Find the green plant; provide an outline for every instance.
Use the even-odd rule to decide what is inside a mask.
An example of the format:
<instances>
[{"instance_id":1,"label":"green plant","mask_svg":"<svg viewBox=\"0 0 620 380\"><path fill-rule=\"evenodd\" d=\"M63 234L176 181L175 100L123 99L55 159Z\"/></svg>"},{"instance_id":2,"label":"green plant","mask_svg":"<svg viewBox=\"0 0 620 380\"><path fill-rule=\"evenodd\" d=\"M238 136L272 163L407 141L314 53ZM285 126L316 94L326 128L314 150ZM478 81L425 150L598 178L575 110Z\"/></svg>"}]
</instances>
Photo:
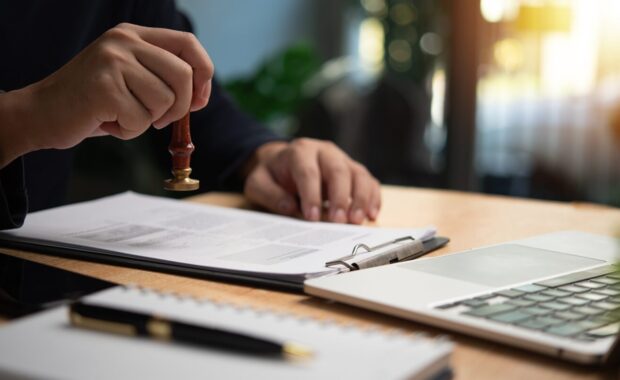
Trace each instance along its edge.
<instances>
[{"instance_id":1,"label":"green plant","mask_svg":"<svg viewBox=\"0 0 620 380\"><path fill-rule=\"evenodd\" d=\"M295 132L289 122L285 128L277 127L280 121L290 119L303 103L305 99L302 89L305 82L320 69L321 63L313 47L306 43L298 43L276 54L265 62L251 75L245 78L234 79L225 84L226 90L230 93L242 110L248 113L258 120L275 129L279 132L289 136Z\"/></svg>"}]
</instances>

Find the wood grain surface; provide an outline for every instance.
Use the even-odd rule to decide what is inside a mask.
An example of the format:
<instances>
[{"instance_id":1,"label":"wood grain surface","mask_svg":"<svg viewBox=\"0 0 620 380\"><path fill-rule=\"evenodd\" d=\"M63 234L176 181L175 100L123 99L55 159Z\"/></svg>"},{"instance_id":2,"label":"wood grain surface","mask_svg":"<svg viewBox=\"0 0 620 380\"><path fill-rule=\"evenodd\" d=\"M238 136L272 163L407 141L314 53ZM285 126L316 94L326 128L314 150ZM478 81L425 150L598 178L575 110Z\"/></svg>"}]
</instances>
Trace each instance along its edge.
<instances>
[{"instance_id":1,"label":"wood grain surface","mask_svg":"<svg viewBox=\"0 0 620 380\"><path fill-rule=\"evenodd\" d=\"M450 237L451 243L431 255L438 255L559 230L578 230L615 236L620 232L620 209L585 203L563 203L529 200L450 191L384 186L382 211L376 225L388 227L419 227L429 225L437 226L439 235ZM302 295L148 271L0 248L0 252L120 284L135 284L163 291L283 312L369 328L376 328L409 332L425 332L431 335L441 335L447 332L416 323ZM449 333L457 345L452 360L456 379L620 379L620 370L609 366L602 368L582 366L467 336ZM239 194L214 193L188 198L190 202L206 203L230 207L250 207Z\"/></svg>"}]
</instances>

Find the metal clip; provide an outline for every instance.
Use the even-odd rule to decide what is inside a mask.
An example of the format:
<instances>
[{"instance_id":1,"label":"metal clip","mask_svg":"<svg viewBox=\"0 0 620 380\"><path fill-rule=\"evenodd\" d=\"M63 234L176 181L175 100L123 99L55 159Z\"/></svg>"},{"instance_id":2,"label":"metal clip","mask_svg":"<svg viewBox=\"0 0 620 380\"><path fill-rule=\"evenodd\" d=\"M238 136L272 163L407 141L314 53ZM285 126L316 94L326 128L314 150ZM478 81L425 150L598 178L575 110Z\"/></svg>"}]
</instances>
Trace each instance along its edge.
<instances>
[{"instance_id":1,"label":"metal clip","mask_svg":"<svg viewBox=\"0 0 620 380\"><path fill-rule=\"evenodd\" d=\"M416 257L424 253L424 247L421 240L417 240L410 236L406 236L371 247L363 243L356 244L353 248L352 253L348 255L326 263L325 267L332 267L338 265L342 265L351 271L366 268L402 261ZM380 255L376 255L353 263L346 262L356 257L361 249L367 251L361 253L370 253L389 246L396 245L393 249L388 250ZM411 241L411 245L398 245L404 241Z\"/></svg>"}]
</instances>

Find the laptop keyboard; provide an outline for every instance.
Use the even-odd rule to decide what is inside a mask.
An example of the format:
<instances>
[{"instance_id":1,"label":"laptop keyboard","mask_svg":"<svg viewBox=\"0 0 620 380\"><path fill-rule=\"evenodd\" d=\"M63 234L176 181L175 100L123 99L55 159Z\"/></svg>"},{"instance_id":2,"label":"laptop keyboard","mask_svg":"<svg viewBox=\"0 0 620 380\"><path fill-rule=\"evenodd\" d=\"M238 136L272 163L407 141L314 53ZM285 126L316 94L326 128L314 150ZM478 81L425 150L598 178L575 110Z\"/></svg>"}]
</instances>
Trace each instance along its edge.
<instances>
[{"instance_id":1,"label":"laptop keyboard","mask_svg":"<svg viewBox=\"0 0 620 380\"><path fill-rule=\"evenodd\" d=\"M438 306L436 308L455 313L502 323L582 341L592 341L616 335L620 332L620 273L619 268L611 265L553 278L547 280L499 291Z\"/></svg>"}]
</instances>

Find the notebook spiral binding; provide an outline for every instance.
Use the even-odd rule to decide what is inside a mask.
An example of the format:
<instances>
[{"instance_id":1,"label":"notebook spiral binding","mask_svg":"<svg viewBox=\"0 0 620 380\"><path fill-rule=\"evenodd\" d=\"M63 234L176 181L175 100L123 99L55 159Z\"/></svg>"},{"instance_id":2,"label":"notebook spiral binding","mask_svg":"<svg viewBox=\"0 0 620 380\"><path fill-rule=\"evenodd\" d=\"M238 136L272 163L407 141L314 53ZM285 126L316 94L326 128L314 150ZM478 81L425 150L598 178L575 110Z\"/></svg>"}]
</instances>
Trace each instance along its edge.
<instances>
[{"instance_id":1,"label":"notebook spiral binding","mask_svg":"<svg viewBox=\"0 0 620 380\"><path fill-rule=\"evenodd\" d=\"M198 306L203 305L210 305L219 308L234 310L238 312L253 312L257 317L270 315L276 318L280 318L294 321L301 324L314 323L322 326L326 328L331 327L336 327L343 331L362 331L364 335L372 336L377 335L395 338L409 339L414 341L421 340L431 341L437 344L450 344L450 340L448 336L442 334L432 338L427 332L414 332L399 328L391 328L387 329L380 326L363 326L355 324L344 324L333 319L318 319L313 317L297 315L290 313L267 308L262 308L249 305L241 305L230 302L218 301L205 297L198 297L190 295L182 295L178 293L156 290L142 286L131 284L118 286L125 291L137 291L144 295L153 294L165 299L170 299L182 302L189 301L194 303Z\"/></svg>"}]
</instances>

